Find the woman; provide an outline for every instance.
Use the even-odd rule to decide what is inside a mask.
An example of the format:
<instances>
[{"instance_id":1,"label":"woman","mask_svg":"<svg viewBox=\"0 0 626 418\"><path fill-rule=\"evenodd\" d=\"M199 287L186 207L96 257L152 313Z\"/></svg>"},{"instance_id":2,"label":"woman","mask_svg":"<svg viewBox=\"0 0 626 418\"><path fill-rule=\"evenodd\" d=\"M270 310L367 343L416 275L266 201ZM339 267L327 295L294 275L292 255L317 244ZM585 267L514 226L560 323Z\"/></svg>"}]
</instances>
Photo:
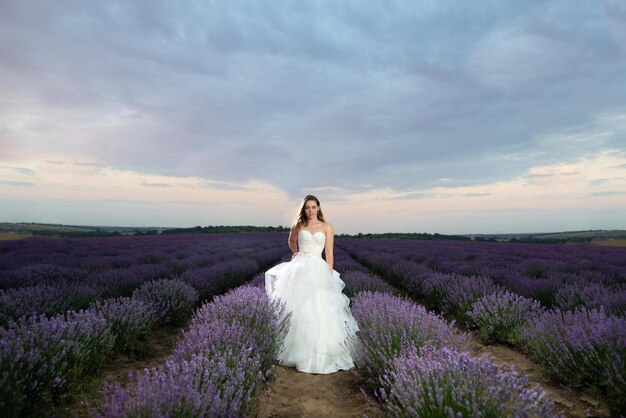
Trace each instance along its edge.
<instances>
[{"instance_id":1,"label":"woman","mask_svg":"<svg viewBox=\"0 0 626 418\"><path fill-rule=\"evenodd\" d=\"M338 272L333 269L333 255L334 233L332 225L324 220L319 201L314 195L307 195L303 200L295 222L290 232L288 244L293 253L291 261L281 263L266 271L265 276L266 291L270 299L280 299L285 305L287 313L291 313L291 323L278 359L280 364L293 367L302 372L321 374L326 374L354 368L353 360L357 352L358 340L355 335L359 328L349 308L349 298L341 292L345 285ZM320 255L325 249L326 261Z\"/></svg>"}]
</instances>

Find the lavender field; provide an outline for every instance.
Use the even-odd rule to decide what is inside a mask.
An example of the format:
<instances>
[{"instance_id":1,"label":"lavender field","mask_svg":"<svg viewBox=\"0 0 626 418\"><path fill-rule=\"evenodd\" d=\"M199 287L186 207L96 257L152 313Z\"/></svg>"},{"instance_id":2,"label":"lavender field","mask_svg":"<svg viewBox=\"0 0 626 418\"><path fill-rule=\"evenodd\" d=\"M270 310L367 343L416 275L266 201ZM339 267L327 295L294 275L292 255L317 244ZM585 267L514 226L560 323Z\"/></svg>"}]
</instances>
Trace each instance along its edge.
<instances>
[{"instance_id":1,"label":"lavender field","mask_svg":"<svg viewBox=\"0 0 626 418\"><path fill-rule=\"evenodd\" d=\"M577 388L591 387L600 388L613 412L624 414L626 409L626 247L601 247L590 244L565 245L429 241L365 240L343 239L337 244L355 259L413 298L469 330L477 329L484 341L510 344L543 365L555 381Z\"/></svg>"},{"instance_id":2,"label":"lavender field","mask_svg":"<svg viewBox=\"0 0 626 418\"><path fill-rule=\"evenodd\" d=\"M241 233L236 234L148 236L80 239L62 239L44 238L0 242L0 343L2 350L2 362L0 366L0 416L37 415L57 403L69 389L75 379L105 365L106 360L118 350L152 329L167 323L180 323L188 320L195 308L230 289L238 286L278 261L285 255L282 236Z\"/></svg>"},{"instance_id":3,"label":"lavender field","mask_svg":"<svg viewBox=\"0 0 626 418\"><path fill-rule=\"evenodd\" d=\"M233 234L181 235L67 239L41 238L0 242L0 343L3 351L0 367L0 416L37 416L63 403L64 395L72 392L76 379L107 367L108 360L150 331L167 324L185 325L171 354L157 367L133 374L127 384L107 384L102 399L94 399L90 415L106 417L137 416L256 416L261 389L270 384L275 374L275 357L288 324L278 305L269 304L264 291L263 271L276 263L289 259L285 233L241 233ZM364 390L375 395L389 416L494 416L525 417L564 416L542 390L515 369L497 366L490 357L470 357L464 347L473 332L485 343L505 343L541 364L556 382L576 388L595 387L616 416L626 409L626 248L585 245L520 244L336 238L335 243L335 269L341 273L354 314L361 327L356 375Z\"/></svg>"}]
</instances>

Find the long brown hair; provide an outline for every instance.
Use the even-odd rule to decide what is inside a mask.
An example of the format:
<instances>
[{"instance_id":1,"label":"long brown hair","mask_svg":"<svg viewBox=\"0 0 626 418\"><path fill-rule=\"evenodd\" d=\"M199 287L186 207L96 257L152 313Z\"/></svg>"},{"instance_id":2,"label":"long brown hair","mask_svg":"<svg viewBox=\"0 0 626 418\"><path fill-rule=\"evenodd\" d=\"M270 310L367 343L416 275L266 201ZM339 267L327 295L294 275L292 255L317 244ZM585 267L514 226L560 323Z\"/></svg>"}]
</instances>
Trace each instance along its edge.
<instances>
[{"instance_id":1,"label":"long brown hair","mask_svg":"<svg viewBox=\"0 0 626 418\"><path fill-rule=\"evenodd\" d=\"M314 200L318 206L319 209L317 213L317 219L321 221L321 222L325 222L324 216L321 209L319 200L313 195L306 195L303 199L299 210L296 215L295 220L292 226L296 227L295 226L299 227L308 223L306 214L305 209L306 202L310 200Z\"/></svg>"}]
</instances>

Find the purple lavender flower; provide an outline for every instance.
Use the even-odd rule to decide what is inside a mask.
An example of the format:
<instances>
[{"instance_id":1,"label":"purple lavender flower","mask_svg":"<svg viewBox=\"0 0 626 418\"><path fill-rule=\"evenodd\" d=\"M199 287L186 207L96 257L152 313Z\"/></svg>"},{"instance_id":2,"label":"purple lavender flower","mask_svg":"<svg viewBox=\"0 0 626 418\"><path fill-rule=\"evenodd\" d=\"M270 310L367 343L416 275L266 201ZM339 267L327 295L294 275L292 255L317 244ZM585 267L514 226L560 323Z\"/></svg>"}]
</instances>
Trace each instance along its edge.
<instances>
[{"instance_id":1,"label":"purple lavender flower","mask_svg":"<svg viewBox=\"0 0 626 418\"><path fill-rule=\"evenodd\" d=\"M468 313L468 321L470 325L479 328L481 336L486 342L505 342L515 345L519 344L521 331L528 321L540 315L545 309L541 307L540 302L506 291L503 291L495 293L489 294L474 302L471 309Z\"/></svg>"},{"instance_id":2,"label":"purple lavender flower","mask_svg":"<svg viewBox=\"0 0 626 418\"><path fill-rule=\"evenodd\" d=\"M49 316L69 310L77 310L87 308L89 304L99 296L98 290L86 284L70 282L63 279L53 284L42 283L38 285L4 290L0 290L0 325L6 326L12 320L16 320L23 316L37 315L42 314Z\"/></svg>"},{"instance_id":3,"label":"purple lavender flower","mask_svg":"<svg viewBox=\"0 0 626 418\"><path fill-rule=\"evenodd\" d=\"M154 306L147 302L136 298L123 297L95 301L90 308L98 313L102 314L111 326L111 332L115 338L115 347L120 348L125 346L131 341L149 332L157 321L157 314Z\"/></svg>"},{"instance_id":4,"label":"purple lavender flower","mask_svg":"<svg viewBox=\"0 0 626 418\"><path fill-rule=\"evenodd\" d=\"M617 352L622 353L626 348L626 318L607 316L603 309L588 309L580 307L574 311L562 311L558 308L545 312L528 322L522 333L525 348L537 361L541 362L556 379L575 386L582 386L586 384L602 387L607 386L606 378L612 354Z\"/></svg>"},{"instance_id":5,"label":"purple lavender flower","mask_svg":"<svg viewBox=\"0 0 626 418\"><path fill-rule=\"evenodd\" d=\"M91 272L85 281L97 289L102 298L106 298L126 296L130 297L135 289L139 287L145 280L136 274L136 270L126 269L107 269L93 272Z\"/></svg>"},{"instance_id":6,"label":"purple lavender flower","mask_svg":"<svg viewBox=\"0 0 626 418\"><path fill-rule=\"evenodd\" d=\"M445 346L458 347L467 341L468 335L457 333L453 327L454 321L449 323L439 316L429 312L422 306L416 304L409 299L378 292L367 292L359 292L355 297L352 308L352 312L361 329L360 334L362 349L357 362L363 365L367 382L373 389L377 389L380 383L379 379L393 370L393 360L404 351L411 347L420 347L428 343L438 347Z\"/></svg>"},{"instance_id":7,"label":"purple lavender flower","mask_svg":"<svg viewBox=\"0 0 626 418\"><path fill-rule=\"evenodd\" d=\"M102 315L90 310L76 312L72 311L49 318L42 315L21 318L6 328L0 327L0 415L5 416L17 416L27 411L36 403L49 402L52 396L62 390L69 379L93 368L102 363L113 347L114 341L110 325Z\"/></svg>"},{"instance_id":8,"label":"purple lavender flower","mask_svg":"<svg viewBox=\"0 0 626 418\"><path fill-rule=\"evenodd\" d=\"M378 277L362 271L351 270L342 274L341 277L345 283L344 291L349 297L353 297L358 293L364 291L377 292L393 294L399 293L396 289Z\"/></svg>"},{"instance_id":9,"label":"purple lavender flower","mask_svg":"<svg viewBox=\"0 0 626 418\"><path fill-rule=\"evenodd\" d=\"M360 263L347 253L337 246L334 251L334 268L338 271L344 272L353 271L357 271L367 273L367 268Z\"/></svg>"},{"instance_id":10,"label":"purple lavender flower","mask_svg":"<svg viewBox=\"0 0 626 418\"><path fill-rule=\"evenodd\" d=\"M463 324L467 323L467 314L475 301L484 296L503 290L500 286L494 284L491 279L483 276L473 277L457 276L448 282L445 291L442 296L443 312L451 315Z\"/></svg>"},{"instance_id":11,"label":"purple lavender flower","mask_svg":"<svg viewBox=\"0 0 626 418\"><path fill-rule=\"evenodd\" d=\"M447 273L441 273L433 272L424 280L422 286L425 296L425 300L429 306L436 310L440 311L443 310L444 302L446 299L449 287L455 278L455 276Z\"/></svg>"},{"instance_id":12,"label":"purple lavender flower","mask_svg":"<svg viewBox=\"0 0 626 418\"><path fill-rule=\"evenodd\" d=\"M259 272L248 284L248 285L256 287L264 288L265 286L265 273L263 272Z\"/></svg>"},{"instance_id":13,"label":"purple lavender flower","mask_svg":"<svg viewBox=\"0 0 626 418\"><path fill-rule=\"evenodd\" d=\"M415 347L408 350L394 360L392 371L382 379L390 389L385 392L386 406L392 416L403 417L465 417L491 416L496 417L562 417L563 413L553 413L554 404L539 387L527 388L528 379L511 368L500 368L495 365L493 358L483 357L472 357L466 352L460 352L444 347L437 349L426 346L418 351Z\"/></svg>"},{"instance_id":14,"label":"purple lavender flower","mask_svg":"<svg viewBox=\"0 0 626 418\"><path fill-rule=\"evenodd\" d=\"M597 282L581 282L563 285L555 294L555 303L563 310L572 310L580 306L588 308L600 308L602 305L608 313L616 315L623 315L626 310L626 285L618 285L609 287Z\"/></svg>"},{"instance_id":15,"label":"purple lavender flower","mask_svg":"<svg viewBox=\"0 0 626 418\"><path fill-rule=\"evenodd\" d=\"M109 385L105 390L106 403L102 414L94 413L95 416L104 417L140 416L159 417L243 417L255 404L255 391L262 377L258 369L258 355L248 350L236 350L234 346L222 353L195 354L188 360L169 359L159 368L147 369L142 373L137 374L127 388L123 388L118 384Z\"/></svg>"},{"instance_id":16,"label":"purple lavender flower","mask_svg":"<svg viewBox=\"0 0 626 418\"><path fill-rule=\"evenodd\" d=\"M125 389L116 384L106 387L106 401L103 407L103 413L94 415L105 417L134 416L168 417L173 416L208 417L247 417L256 406L258 391L262 383L273 376L276 356L287 329L286 324L280 321L285 306L269 302L262 287L243 286L215 299L199 308L191 319L189 328L184 334L175 350L162 367L135 374Z\"/></svg>"},{"instance_id":17,"label":"purple lavender flower","mask_svg":"<svg viewBox=\"0 0 626 418\"><path fill-rule=\"evenodd\" d=\"M169 322L176 323L180 323L186 319L190 314L192 309L198 300L198 294L195 289L183 281L175 279L162 279L154 281L147 282L140 286L133 294L133 298L145 301L153 307L160 322L165 323Z\"/></svg>"},{"instance_id":18,"label":"purple lavender flower","mask_svg":"<svg viewBox=\"0 0 626 418\"><path fill-rule=\"evenodd\" d=\"M395 284L402 288L413 297L424 297L424 292L423 283L435 272L423 264L419 264L411 260L406 260L402 259L397 261L390 266L388 278Z\"/></svg>"},{"instance_id":19,"label":"purple lavender flower","mask_svg":"<svg viewBox=\"0 0 626 418\"><path fill-rule=\"evenodd\" d=\"M242 283L252 275L259 271L259 266L255 261L247 259L234 259L236 260L221 261L215 264L208 266L190 269L178 277L179 279L191 285L198 291L200 300L206 300L216 294L222 293Z\"/></svg>"}]
</instances>

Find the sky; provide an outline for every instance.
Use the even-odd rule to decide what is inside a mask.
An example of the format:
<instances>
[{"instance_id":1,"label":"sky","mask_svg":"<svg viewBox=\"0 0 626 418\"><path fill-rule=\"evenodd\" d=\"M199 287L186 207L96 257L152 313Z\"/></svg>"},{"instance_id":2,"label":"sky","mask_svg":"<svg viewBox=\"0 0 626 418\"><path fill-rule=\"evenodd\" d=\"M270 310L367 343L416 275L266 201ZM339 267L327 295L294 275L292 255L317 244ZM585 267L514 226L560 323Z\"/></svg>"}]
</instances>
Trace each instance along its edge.
<instances>
[{"instance_id":1,"label":"sky","mask_svg":"<svg viewBox=\"0 0 626 418\"><path fill-rule=\"evenodd\" d=\"M304 195L315 194L335 233L418 232L461 234L566 231L596 229L626 229L626 1L455 0L359 1L164 1L4 0L0 2L0 222L33 222L94 225L189 227L200 225L291 225Z\"/></svg>"}]
</instances>

